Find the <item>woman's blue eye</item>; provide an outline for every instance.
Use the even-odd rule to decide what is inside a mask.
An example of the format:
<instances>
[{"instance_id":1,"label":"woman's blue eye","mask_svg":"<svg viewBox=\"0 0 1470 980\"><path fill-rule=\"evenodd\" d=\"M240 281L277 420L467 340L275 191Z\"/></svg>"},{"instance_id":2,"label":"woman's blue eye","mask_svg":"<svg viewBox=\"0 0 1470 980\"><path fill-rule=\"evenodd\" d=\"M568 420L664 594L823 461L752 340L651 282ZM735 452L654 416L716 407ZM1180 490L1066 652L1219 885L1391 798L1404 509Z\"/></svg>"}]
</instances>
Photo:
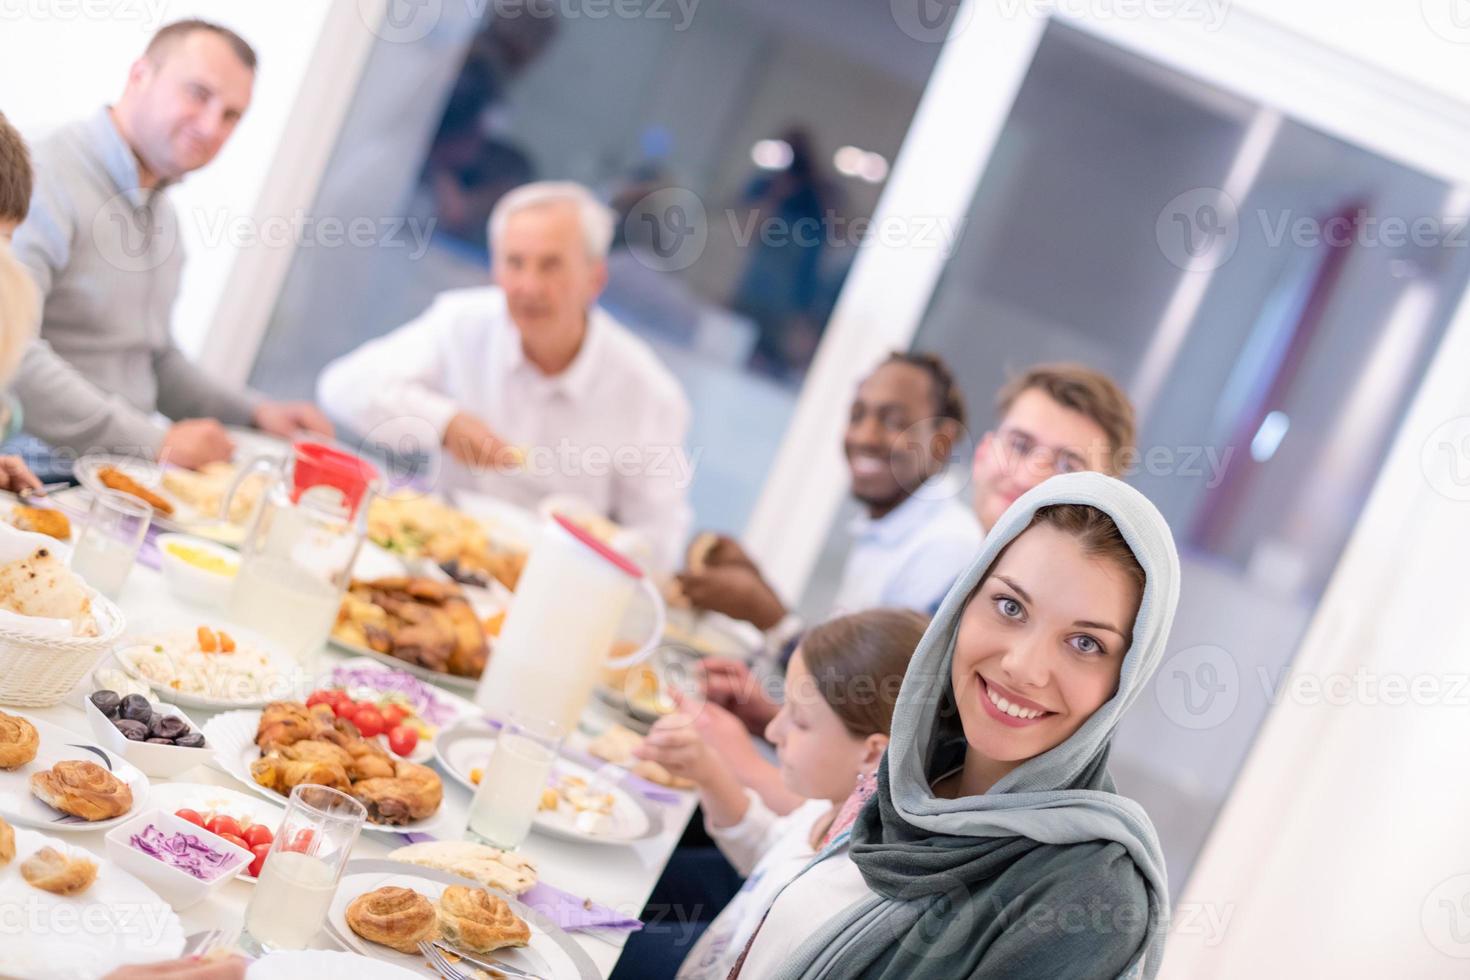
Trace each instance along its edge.
<instances>
[{"instance_id":1,"label":"woman's blue eye","mask_svg":"<svg viewBox=\"0 0 1470 980\"><path fill-rule=\"evenodd\" d=\"M1013 598L1006 596L1001 596L996 598L995 603L997 610L1004 616L1008 618L1018 618L1023 614L1024 610L1020 603Z\"/></svg>"},{"instance_id":2,"label":"woman's blue eye","mask_svg":"<svg viewBox=\"0 0 1470 980\"><path fill-rule=\"evenodd\" d=\"M1102 646L1094 637L1084 634L1074 637L1074 646L1081 652L1085 654L1093 655L1104 653L1105 649Z\"/></svg>"}]
</instances>

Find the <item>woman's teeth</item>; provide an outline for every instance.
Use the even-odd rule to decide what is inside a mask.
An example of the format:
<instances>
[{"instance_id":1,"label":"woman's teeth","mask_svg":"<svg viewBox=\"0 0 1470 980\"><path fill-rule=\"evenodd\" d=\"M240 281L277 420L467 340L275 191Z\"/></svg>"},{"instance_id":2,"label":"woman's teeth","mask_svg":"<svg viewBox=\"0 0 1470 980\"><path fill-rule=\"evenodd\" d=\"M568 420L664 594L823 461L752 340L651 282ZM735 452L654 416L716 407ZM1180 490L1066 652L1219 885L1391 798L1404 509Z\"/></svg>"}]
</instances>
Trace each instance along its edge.
<instances>
[{"instance_id":1,"label":"woman's teeth","mask_svg":"<svg viewBox=\"0 0 1470 980\"><path fill-rule=\"evenodd\" d=\"M1021 719L1031 719L1039 717L1047 713L1039 710L1026 709L1009 702L986 685L985 692L992 702L1003 712L1013 717Z\"/></svg>"}]
</instances>

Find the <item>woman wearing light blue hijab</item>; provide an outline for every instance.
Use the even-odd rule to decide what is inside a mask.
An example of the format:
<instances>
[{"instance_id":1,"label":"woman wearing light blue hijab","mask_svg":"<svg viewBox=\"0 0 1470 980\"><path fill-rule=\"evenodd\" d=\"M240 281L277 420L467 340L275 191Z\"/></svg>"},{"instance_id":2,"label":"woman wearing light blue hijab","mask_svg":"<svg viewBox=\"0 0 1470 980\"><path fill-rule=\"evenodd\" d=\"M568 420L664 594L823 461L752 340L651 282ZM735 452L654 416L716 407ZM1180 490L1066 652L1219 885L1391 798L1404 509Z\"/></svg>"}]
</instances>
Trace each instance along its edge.
<instances>
[{"instance_id":1,"label":"woman wearing light blue hijab","mask_svg":"<svg viewBox=\"0 0 1470 980\"><path fill-rule=\"evenodd\" d=\"M891 745L877 773L876 795L863 809L849 837L835 841L776 898L738 973L742 980L754 978L1056 978L1152 977L1158 970L1169 913L1163 857L1150 820L1139 805L1116 792L1106 766L1112 733L1161 660L1178 599L1179 565L1170 531L1159 512L1137 490L1097 473L1057 476L1019 497L992 529L978 558L947 595L914 656L896 704Z\"/></svg>"}]
</instances>

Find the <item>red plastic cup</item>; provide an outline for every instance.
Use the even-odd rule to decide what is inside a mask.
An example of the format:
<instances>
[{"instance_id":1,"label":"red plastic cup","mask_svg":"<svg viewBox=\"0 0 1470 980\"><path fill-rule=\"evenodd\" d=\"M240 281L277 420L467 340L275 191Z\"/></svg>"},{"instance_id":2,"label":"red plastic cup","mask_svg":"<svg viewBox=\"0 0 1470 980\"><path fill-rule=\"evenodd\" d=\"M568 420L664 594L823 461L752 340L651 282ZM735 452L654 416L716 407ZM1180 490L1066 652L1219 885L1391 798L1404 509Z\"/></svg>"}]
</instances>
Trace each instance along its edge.
<instances>
[{"instance_id":1,"label":"red plastic cup","mask_svg":"<svg viewBox=\"0 0 1470 980\"><path fill-rule=\"evenodd\" d=\"M302 441L293 444L295 459L293 471L292 501L297 502L305 491L318 486L330 486L342 494L351 514L355 514L369 486L380 479L380 474L372 464L357 456L317 442Z\"/></svg>"}]
</instances>

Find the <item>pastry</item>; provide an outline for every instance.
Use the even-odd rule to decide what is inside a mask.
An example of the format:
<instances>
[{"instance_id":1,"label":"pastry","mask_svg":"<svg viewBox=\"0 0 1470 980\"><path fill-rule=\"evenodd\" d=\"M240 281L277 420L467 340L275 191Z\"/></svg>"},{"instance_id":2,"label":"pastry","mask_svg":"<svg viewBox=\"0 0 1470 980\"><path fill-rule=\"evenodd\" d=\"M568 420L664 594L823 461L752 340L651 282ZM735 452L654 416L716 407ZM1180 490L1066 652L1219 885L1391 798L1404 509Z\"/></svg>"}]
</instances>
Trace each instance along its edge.
<instances>
[{"instance_id":1,"label":"pastry","mask_svg":"<svg viewBox=\"0 0 1470 980\"><path fill-rule=\"evenodd\" d=\"M444 890L438 904L438 921L445 938L450 943L465 950L484 953L503 948L527 945L532 937L528 924L514 913L506 901L481 888L452 885Z\"/></svg>"},{"instance_id":2,"label":"pastry","mask_svg":"<svg viewBox=\"0 0 1470 980\"><path fill-rule=\"evenodd\" d=\"M689 572L696 575L703 574L707 569L709 557L721 540L716 532L706 531L697 535L689 546L686 556L686 566Z\"/></svg>"},{"instance_id":3,"label":"pastry","mask_svg":"<svg viewBox=\"0 0 1470 980\"><path fill-rule=\"evenodd\" d=\"M17 506L11 510L11 523L18 529L42 534L64 541L69 540L71 536L71 524L66 514L58 509Z\"/></svg>"},{"instance_id":4,"label":"pastry","mask_svg":"<svg viewBox=\"0 0 1470 980\"><path fill-rule=\"evenodd\" d=\"M635 775L660 785L682 789L692 788L694 783L682 777L673 776L663 765L651 760L638 759L633 753L642 742L642 736L620 725L613 725L588 742L587 751L598 758L630 769Z\"/></svg>"},{"instance_id":5,"label":"pastry","mask_svg":"<svg viewBox=\"0 0 1470 980\"><path fill-rule=\"evenodd\" d=\"M13 829L4 819L0 817L0 867L8 864L15 856L15 839Z\"/></svg>"},{"instance_id":6,"label":"pastry","mask_svg":"<svg viewBox=\"0 0 1470 980\"><path fill-rule=\"evenodd\" d=\"M127 813L132 807L132 794L129 786L100 765L84 761L67 760L56 763L50 770L34 773L30 778L31 792L39 799L58 810L92 822L110 819Z\"/></svg>"},{"instance_id":7,"label":"pastry","mask_svg":"<svg viewBox=\"0 0 1470 980\"><path fill-rule=\"evenodd\" d=\"M388 855L388 859L449 872L518 896L530 889L537 881L536 867L524 857L485 845L466 841L431 841L413 844L397 849Z\"/></svg>"},{"instance_id":8,"label":"pastry","mask_svg":"<svg viewBox=\"0 0 1470 980\"><path fill-rule=\"evenodd\" d=\"M345 911L346 922L353 932L367 940L412 955L418 954L418 943L432 941L440 937L436 909L427 898L411 889L387 886L360 895L349 903Z\"/></svg>"},{"instance_id":9,"label":"pastry","mask_svg":"<svg viewBox=\"0 0 1470 980\"><path fill-rule=\"evenodd\" d=\"M0 769L13 769L31 762L36 756L39 745L39 737L36 729L28 720L0 711Z\"/></svg>"},{"instance_id":10,"label":"pastry","mask_svg":"<svg viewBox=\"0 0 1470 980\"><path fill-rule=\"evenodd\" d=\"M91 597L82 580L66 567L49 546L39 546L26 558L10 561L0 566L0 608L18 615L68 620L72 625L73 636L81 637L97 636L99 631L91 609Z\"/></svg>"},{"instance_id":11,"label":"pastry","mask_svg":"<svg viewBox=\"0 0 1470 980\"><path fill-rule=\"evenodd\" d=\"M360 780L351 786L351 794L366 807L368 821L384 825L398 825L427 818L437 810L442 800L442 779L430 768L400 759L395 762L395 775L391 778L375 778Z\"/></svg>"},{"instance_id":12,"label":"pastry","mask_svg":"<svg viewBox=\"0 0 1470 980\"><path fill-rule=\"evenodd\" d=\"M108 466L98 470L97 477L105 487L140 499L164 515L171 515L174 510L173 504L117 468Z\"/></svg>"},{"instance_id":13,"label":"pastry","mask_svg":"<svg viewBox=\"0 0 1470 980\"><path fill-rule=\"evenodd\" d=\"M20 864L20 872L24 879L35 888L55 894L65 896L77 894L90 886L97 876L98 868L96 862L83 858L71 858L51 847L45 847Z\"/></svg>"}]
</instances>

